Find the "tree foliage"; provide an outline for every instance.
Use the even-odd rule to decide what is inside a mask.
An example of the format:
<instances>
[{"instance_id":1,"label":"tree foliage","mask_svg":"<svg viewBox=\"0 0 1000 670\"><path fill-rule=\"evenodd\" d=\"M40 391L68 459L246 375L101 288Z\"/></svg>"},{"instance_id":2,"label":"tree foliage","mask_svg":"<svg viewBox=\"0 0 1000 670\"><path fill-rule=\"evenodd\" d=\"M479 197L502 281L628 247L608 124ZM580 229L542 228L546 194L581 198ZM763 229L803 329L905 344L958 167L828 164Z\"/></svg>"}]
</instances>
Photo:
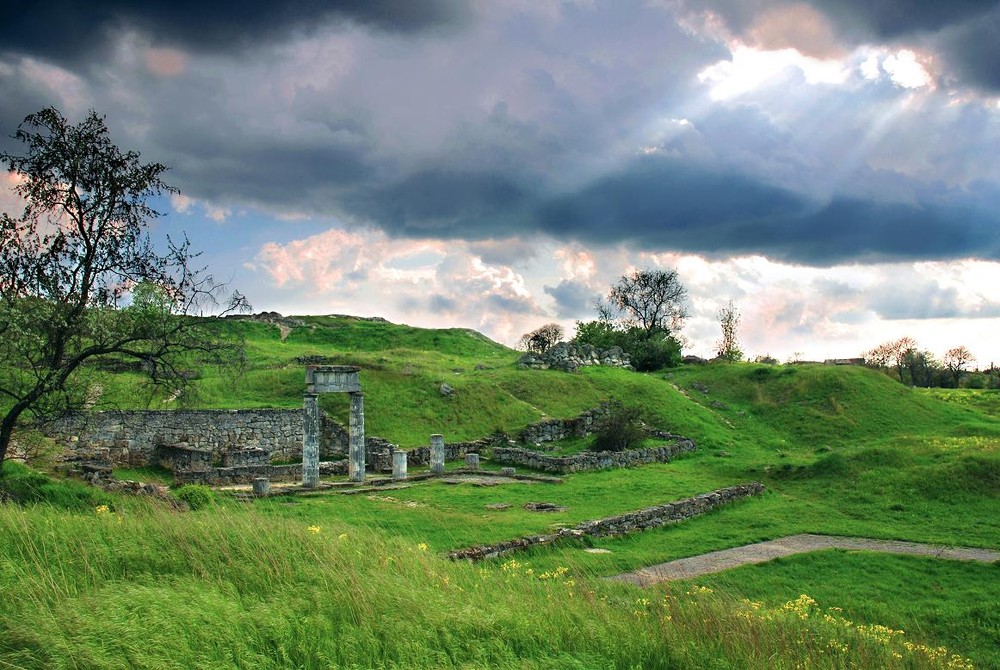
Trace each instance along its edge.
<instances>
[{"instance_id":1,"label":"tree foliage","mask_svg":"<svg viewBox=\"0 0 1000 670\"><path fill-rule=\"evenodd\" d=\"M92 111L77 125L70 124L54 107L27 116L13 137L23 144L23 154L1 153L0 158L18 179L14 190L26 203L20 217L0 213L0 413L0 463L4 460L13 430L22 415L42 417L94 401L86 380L87 364L97 359L138 360L153 382L181 389L186 381L185 367L202 358L221 362L237 353L235 343L219 341L205 332L200 320L188 317L216 304L224 288L192 263L196 257L186 238L178 242L168 239L158 250L149 237L149 223L161 214L148 204L152 197L177 191L161 180L165 165L141 162L138 152L121 150L111 141L104 119ZM224 311L246 307L242 296L233 292Z\"/></svg>"},{"instance_id":2,"label":"tree foliage","mask_svg":"<svg viewBox=\"0 0 1000 670\"><path fill-rule=\"evenodd\" d=\"M638 371L650 371L679 364L681 357L681 343L675 334L680 328L686 315L684 303L687 293L675 270L654 270L644 269L624 275L610 288L607 299L596 304L598 319L590 322L577 322L574 344L590 344L599 349L606 349L616 346L629 353L632 364Z\"/></svg>"},{"instance_id":3,"label":"tree foliage","mask_svg":"<svg viewBox=\"0 0 1000 670\"><path fill-rule=\"evenodd\" d=\"M519 348L527 351L539 353L544 353L550 348L564 338L564 330L558 323L550 323L542 326L537 329L522 335L519 342Z\"/></svg>"},{"instance_id":4,"label":"tree foliage","mask_svg":"<svg viewBox=\"0 0 1000 670\"><path fill-rule=\"evenodd\" d=\"M721 337L717 344L717 358L725 361L734 362L742 361L744 357L743 351L739 347L738 331L741 319L741 315L731 299L727 305L719 310L718 317L721 328Z\"/></svg>"},{"instance_id":5,"label":"tree foliage","mask_svg":"<svg viewBox=\"0 0 1000 670\"><path fill-rule=\"evenodd\" d=\"M680 329L687 314L685 306L687 291L681 282L675 269L658 270L642 269L620 277L609 291L606 301L598 304L598 312L601 319L616 324L622 329L639 328L650 338L659 333L668 335Z\"/></svg>"}]
</instances>

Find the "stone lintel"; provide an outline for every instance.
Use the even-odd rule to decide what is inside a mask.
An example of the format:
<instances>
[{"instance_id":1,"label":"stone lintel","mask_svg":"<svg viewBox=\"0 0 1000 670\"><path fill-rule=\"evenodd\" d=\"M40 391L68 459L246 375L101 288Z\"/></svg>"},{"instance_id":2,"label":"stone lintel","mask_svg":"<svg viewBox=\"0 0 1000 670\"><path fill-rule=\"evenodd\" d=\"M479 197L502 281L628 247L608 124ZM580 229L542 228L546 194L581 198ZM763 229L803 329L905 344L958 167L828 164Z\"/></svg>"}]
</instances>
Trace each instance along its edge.
<instances>
[{"instance_id":1,"label":"stone lintel","mask_svg":"<svg viewBox=\"0 0 1000 670\"><path fill-rule=\"evenodd\" d=\"M359 378L360 367L356 366L334 365L307 365L306 370L306 393L317 393L340 392L353 393L362 391Z\"/></svg>"}]
</instances>

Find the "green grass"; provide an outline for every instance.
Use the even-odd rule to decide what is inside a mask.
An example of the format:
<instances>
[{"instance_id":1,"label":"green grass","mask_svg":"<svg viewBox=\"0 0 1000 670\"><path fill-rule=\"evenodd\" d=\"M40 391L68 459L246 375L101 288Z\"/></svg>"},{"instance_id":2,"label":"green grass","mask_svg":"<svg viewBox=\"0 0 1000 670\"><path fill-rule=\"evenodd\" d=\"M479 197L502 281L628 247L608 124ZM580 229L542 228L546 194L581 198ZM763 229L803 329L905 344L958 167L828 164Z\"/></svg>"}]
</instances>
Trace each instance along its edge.
<instances>
[{"instance_id":1,"label":"green grass","mask_svg":"<svg viewBox=\"0 0 1000 670\"><path fill-rule=\"evenodd\" d=\"M697 596L658 600L625 588L593 582L564 568L545 575L512 561L493 571L442 560L412 541L384 536L336 520L318 527L260 516L254 509L228 506L184 514L153 507L71 514L45 506L30 508L0 506L0 596L5 604L0 623L0 663L15 667L186 668L190 667L331 668L553 668L796 667L809 660L811 667L941 667L896 642L874 641L852 629L800 618L779 608L766 614L742 612L734 601Z\"/></svg>"},{"instance_id":2,"label":"green grass","mask_svg":"<svg viewBox=\"0 0 1000 670\"><path fill-rule=\"evenodd\" d=\"M794 556L699 578L689 582L775 606L806 592L822 605L840 607L846 618L857 621L880 622L884 625L903 630L916 639L933 640L948 647L967 649L977 667L1000 667L1000 585L1000 565L938 560L931 558L833 550ZM670 587L672 591L688 588L688 581Z\"/></svg>"},{"instance_id":3,"label":"green grass","mask_svg":"<svg viewBox=\"0 0 1000 670\"><path fill-rule=\"evenodd\" d=\"M841 625L858 655L846 657L814 645L830 632L818 618L801 620L780 607L805 592L827 607L842 607L854 622L902 627L910 638L973 656L982 667L996 666L996 619L981 607L994 591L971 589L996 573L934 560L911 562L881 555L820 555L698 580L714 589L712 597L686 596L688 584L667 589L675 597L664 604L656 593L604 582L601 577L680 557L805 531L1000 548L1000 396L991 391L926 391L907 388L879 373L861 368L740 364L693 366L645 374L596 367L574 374L516 369L517 353L468 330L430 331L353 318L307 317L282 340L277 326L247 321L219 321L217 327L247 338L247 371L239 380L212 370L199 370L195 394L184 401L195 408L300 407L304 382L303 355L362 367L367 432L413 448L440 431L449 441L478 438L500 429L510 434L543 417L569 418L612 398L639 410L647 424L696 439L700 450L664 465L574 474L559 484L518 484L496 487L431 483L361 495L321 495L255 501L249 508L226 499L185 516L141 509L141 503L113 497L109 507L125 516L98 517L89 511L107 501L35 479L32 508L0 507L0 581L4 603L15 592L30 593L14 616L0 616L0 660L30 667L69 666L70 650L79 644L82 667L349 666L353 648L371 649L371 667L795 667L807 655L815 667L939 667L913 650L902 661ZM614 539L593 539L527 552L516 571L498 560L473 568L439 560L449 549L534 534L751 480L764 481L767 493L681 524ZM103 375L104 402L119 406L178 407L161 396L144 394L138 376ZM567 566L579 590L569 594L524 573L551 574ZM346 423L347 397L327 395L323 408ZM765 601L770 620L741 612L740 598ZM131 615L146 617L155 631L150 640L128 626ZM563 504L564 512L542 514L523 510L525 502ZM120 478L162 481L162 474L142 470L117 473ZM564 454L584 448L588 439L557 445ZM107 620L93 621L87 613L108 610ZM450 398L438 391L445 381L456 390ZM585 553L586 546L609 550L604 554ZM381 597L404 587L408 595ZM494 630L511 631L498 643ZM249 571L259 563L265 578ZM346 532L351 545L335 540Z\"/></svg>"}]
</instances>

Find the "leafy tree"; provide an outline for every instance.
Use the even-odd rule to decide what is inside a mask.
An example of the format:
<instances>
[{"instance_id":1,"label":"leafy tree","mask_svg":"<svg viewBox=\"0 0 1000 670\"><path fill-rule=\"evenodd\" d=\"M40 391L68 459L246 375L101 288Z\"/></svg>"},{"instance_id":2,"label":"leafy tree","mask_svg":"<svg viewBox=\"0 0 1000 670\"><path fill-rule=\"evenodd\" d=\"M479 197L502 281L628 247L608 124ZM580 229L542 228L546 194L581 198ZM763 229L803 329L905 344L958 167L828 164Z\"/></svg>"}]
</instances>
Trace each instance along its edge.
<instances>
[{"instance_id":1,"label":"leafy tree","mask_svg":"<svg viewBox=\"0 0 1000 670\"><path fill-rule=\"evenodd\" d=\"M681 344L674 332L679 330L686 315L684 304L687 292L679 280L676 270L651 270L645 269L622 276L610 289L606 301L599 301L596 306L599 317L597 321L578 323L574 343L589 344L601 349L617 346L629 353L633 365L637 370L646 371L677 365L681 358Z\"/></svg>"},{"instance_id":2,"label":"leafy tree","mask_svg":"<svg viewBox=\"0 0 1000 670\"><path fill-rule=\"evenodd\" d=\"M606 301L598 304L599 315L602 320L614 323L623 329L638 328L644 332L648 339L659 333L668 335L680 329L687 314L684 303L688 292L681 282L675 269L660 270L642 269L621 277L610 289Z\"/></svg>"},{"instance_id":3,"label":"leafy tree","mask_svg":"<svg viewBox=\"0 0 1000 670\"><path fill-rule=\"evenodd\" d=\"M607 321L594 320L586 322L576 321L576 334L571 342L575 344L589 344L600 350L606 350L615 346L625 349L622 345L622 331L617 330L613 324Z\"/></svg>"},{"instance_id":4,"label":"leafy tree","mask_svg":"<svg viewBox=\"0 0 1000 670\"><path fill-rule=\"evenodd\" d=\"M954 387L958 388L961 377L967 365L973 362L975 358L969 350L964 346L960 346L947 350L944 357L944 365L953 377Z\"/></svg>"},{"instance_id":5,"label":"leafy tree","mask_svg":"<svg viewBox=\"0 0 1000 670\"><path fill-rule=\"evenodd\" d=\"M622 329L606 321L595 320L588 322L577 322L577 329L573 344L589 344L602 351L616 346L629 354L632 365L637 371L652 371L667 367L676 367L680 362L682 357L681 344L675 336L658 333L649 336L643 329L636 327Z\"/></svg>"},{"instance_id":6,"label":"leafy tree","mask_svg":"<svg viewBox=\"0 0 1000 670\"><path fill-rule=\"evenodd\" d=\"M721 338L717 344L717 357L722 360L733 362L741 361L744 357L743 351L739 348L738 332L741 316L731 299L727 305L719 310L718 316L722 333Z\"/></svg>"},{"instance_id":7,"label":"leafy tree","mask_svg":"<svg viewBox=\"0 0 1000 670\"><path fill-rule=\"evenodd\" d=\"M238 343L221 341L205 331L203 320L188 316L215 305L225 288L192 264L195 257L186 238L179 244L170 239L157 251L148 235L149 222L161 215L148 204L149 198L175 190L160 179L166 167L158 163L141 163L138 152L120 150L110 139L104 119L93 112L75 126L52 107L27 116L13 137L24 145L22 154L0 153L0 158L19 179L15 191L26 203L19 218L0 213L0 462L5 458L12 434L22 416L41 418L62 411L81 407L87 395L86 364L104 359L140 361L152 382L177 390L186 386L186 366L204 360L223 363L238 354ZM224 311L246 308L244 297L233 291Z\"/></svg>"},{"instance_id":8,"label":"leafy tree","mask_svg":"<svg viewBox=\"0 0 1000 670\"><path fill-rule=\"evenodd\" d=\"M535 330L522 335L519 342L519 347L527 351L539 353L544 353L550 348L564 338L564 330L558 323L550 323L542 326Z\"/></svg>"}]
</instances>

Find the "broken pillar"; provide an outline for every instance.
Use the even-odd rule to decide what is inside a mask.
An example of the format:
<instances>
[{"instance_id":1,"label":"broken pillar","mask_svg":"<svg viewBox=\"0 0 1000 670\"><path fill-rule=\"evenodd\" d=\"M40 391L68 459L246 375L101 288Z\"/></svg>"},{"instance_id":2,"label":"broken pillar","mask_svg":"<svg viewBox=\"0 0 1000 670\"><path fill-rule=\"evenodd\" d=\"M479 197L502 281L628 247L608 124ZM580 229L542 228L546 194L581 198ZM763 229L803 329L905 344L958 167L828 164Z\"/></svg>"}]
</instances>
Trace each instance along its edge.
<instances>
[{"instance_id":1,"label":"broken pillar","mask_svg":"<svg viewBox=\"0 0 1000 670\"><path fill-rule=\"evenodd\" d=\"M350 397L349 438L349 481L363 482L365 477L365 444L364 421L364 395L359 392L351 392Z\"/></svg>"},{"instance_id":2,"label":"broken pillar","mask_svg":"<svg viewBox=\"0 0 1000 670\"><path fill-rule=\"evenodd\" d=\"M430 437L430 469L431 473L438 474L444 473L445 468L444 463L445 459L444 438L442 434L432 434Z\"/></svg>"},{"instance_id":3,"label":"broken pillar","mask_svg":"<svg viewBox=\"0 0 1000 670\"><path fill-rule=\"evenodd\" d=\"M479 457L479 453L468 453L465 457L465 464L468 469L478 470L480 465Z\"/></svg>"},{"instance_id":4,"label":"broken pillar","mask_svg":"<svg viewBox=\"0 0 1000 670\"><path fill-rule=\"evenodd\" d=\"M307 392L304 396L303 431L303 438L302 455L303 459L302 472L302 486L308 488L315 488L319 482L319 446L320 418L317 398L317 394Z\"/></svg>"},{"instance_id":5,"label":"broken pillar","mask_svg":"<svg viewBox=\"0 0 1000 670\"><path fill-rule=\"evenodd\" d=\"M255 477L252 482L252 488L254 496L259 497L266 497L269 493L269 479L266 477Z\"/></svg>"},{"instance_id":6,"label":"broken pillar","mask_svg":"<svg viewBox=\"0 0 1000 670\"><path fill-rule=\"evenodd\" d=\"M406 479L407 475L407 465L408 455L406 451L397 450L392 453L392 478L396 480Z\"/></svg>"}]
</instances>

